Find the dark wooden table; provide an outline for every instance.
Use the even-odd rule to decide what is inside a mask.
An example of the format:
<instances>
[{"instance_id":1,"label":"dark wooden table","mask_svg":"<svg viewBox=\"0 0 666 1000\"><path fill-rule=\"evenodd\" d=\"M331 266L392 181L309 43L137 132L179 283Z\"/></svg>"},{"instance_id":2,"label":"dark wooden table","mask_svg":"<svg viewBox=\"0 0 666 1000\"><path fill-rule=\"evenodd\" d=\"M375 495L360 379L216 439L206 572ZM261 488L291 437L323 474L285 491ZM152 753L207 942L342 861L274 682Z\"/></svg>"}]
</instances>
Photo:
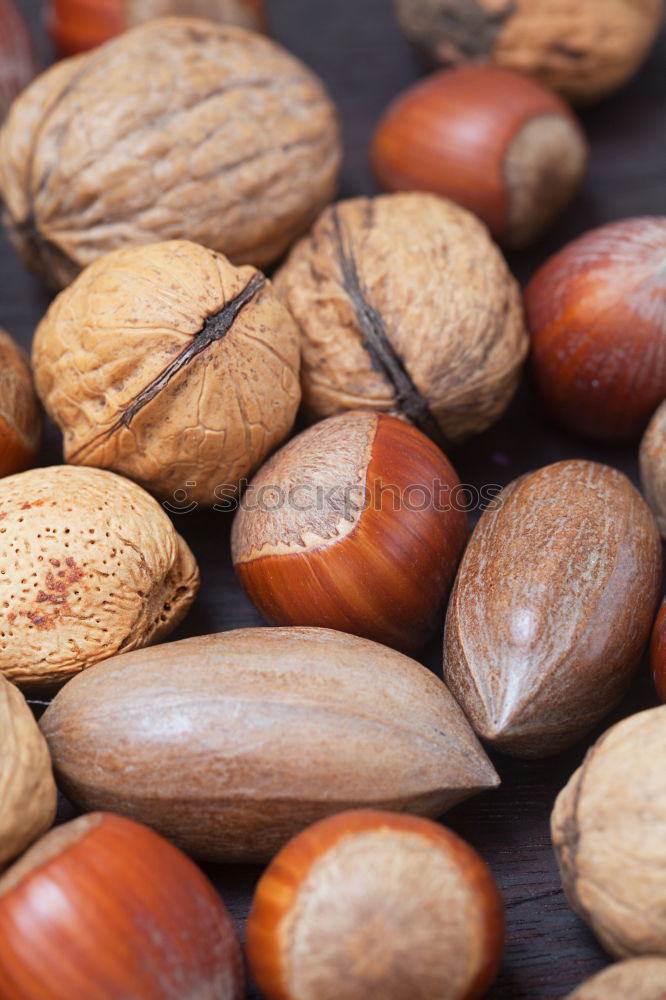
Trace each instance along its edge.
<instances>
[{"instance_id":1,"label":"dark wooden table","mask_svg":"<svg viewBox=\"0 0 666 1000\"><path fill-rule=\"evenodd\" d=\"M562 892L550 843L548 821L554 798L603 726L573 750L547 761L524 763L493 754L503 784L500 789L477 798L447 814L446 822L479 850L495 872L507 906L508 940L502 969L488 1000L556 1000L609 960L585 927L569 909ZM390 99L424 72L423 65L397 32L387 0L269 0L274 36L301 57L324 78L340 108L344 124L346 155L341 184L342 196L376 191L367 164L367 147L374 123ZM524 281L547 255L578 234L603 222L632 215L666 213L666 32L639 76L623 92L581 115L593 149L588 177L580 196L538 247L509 259L515 273ZM637 481L636 448L617 449L596 447L549 424L525 384L509 412L497 426L451 455L464 483L506 483L525 471L565 457L596 458L621 468ZM229 516L199 512L178 518L178 529L186 536L201 564L202 591L178 638L262 623L234 579L228 548ZM22 269L4 238L0 234L0 323L28 348L35 325L49 302L43 287ZM242 931L259 868L207 867ZM657 703L645 667L622 706L606 723ZM39 0L17 0L35 31L45 62L50 56ZM59 435L49 427L40 465L61 461ZM423 654L423 662L437 671L440 667L440 636ZM62 803L61 819L70 814L66 803ZM256 1000L260 994L252 987L248 995Z\"/></svg>"}]
</instances>

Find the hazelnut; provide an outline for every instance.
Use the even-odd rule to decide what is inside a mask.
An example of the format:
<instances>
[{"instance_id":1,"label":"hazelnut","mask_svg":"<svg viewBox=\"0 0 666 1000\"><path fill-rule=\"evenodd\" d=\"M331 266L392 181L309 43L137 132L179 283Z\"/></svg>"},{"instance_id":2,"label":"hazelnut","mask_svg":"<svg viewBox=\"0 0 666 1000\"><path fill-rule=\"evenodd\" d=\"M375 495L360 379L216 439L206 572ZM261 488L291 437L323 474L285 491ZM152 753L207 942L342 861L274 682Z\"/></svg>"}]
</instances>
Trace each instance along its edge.
<instances>
[{"instance_id":1,"label":"hazelnut","mask_svg":"<svg viewBox=\"0 0 666 1000\"><path fill-rule=\"evenodd\" d=\"M588 923L605 949L618 958L647 954L666 955L666 916L663 903L666 893L666 705L623 719L599 739L557 798L551 821L552 837L566 894L573 909Z\"/></svg>"},{"instance_id":2,"label":"hazelnut","mask_svg":"<svg viewBox=\"0 0 666 1000\"><path fill-rule=\"evenodd\" d=\"M0 995L25 1000L70 1000L74 998L131 998L243 1000L244 976L239 941L231 919L216 891L200 870L176 848L146 828L116 815L89 814L52 830L0 879Z\"/></svg>"},{"instance_id":3,"label":"hazelnut","mask_svg":"<svg viewBox=\"0 0 666 1000\"><path fill-rule=\"evenodd\" d=\"M324 820L298 835L281 850L259 881L247 926L247 945L250 967L266 1000L364 1000L380 997L384 1000L479 1000L486 992L496 974L503 949L504 925L502 902L491 873L477 853L452 832L429 821L382 812L360 811L343 813Z\"/></svg>"},{"instance_id":4,"label":"hazelnut","mask_svg":"<svg viewBox=\"0 0 666 1000\"><path fill-rule=\"evenodd\" d=\"M33 464L40 447L42 435L42 414L35 391L28 361L23 352L7 333L0 329L0 477L21 471Z\"/></svg>"},{"instance_id":5,"label":"hazelnut","mask_svg":"<svg viewBox=\"0 0 666 1000\"><path fill-rule=\"evenodd\" d=\"M127 475L158 495L212 505L222 490L234 491L242 477L251 472L289 433L300 401L298 330L263 275L250 266L235 268L223 256L192 243L174 241L112 252L89 267L55 300L34 336L33 359L37 388L47 410L62 430L67 462L109 468Z\"/></svg>"},{"instance_id":6,"label":"hazelnut","mask_svg":"<svg viewBox=\"0 0 666 1000\"><path fill-rule=\"evenodd\" d=\"M528 345L518 287L485 227L469 212L432 194L406 193L351 199L326 209L310 233L294 249L275 278L276 288L300 326L302 337L302 384L306 416L316 419L351 409L368 408L407 418L441 446L483 431L500 417L514 394Z\"/></svg>"},{"instance_id":7,"label":"hazelnut","mask_svg":"<svg viewBox=\"0 0 666 1000\"><path fill-rule=\"evenodd\" d=\"M162 640L183 618L196 595L200 576L193 555L159 504L138 486L104 470L57 466L20 473L0 480L0 562L6 569L0 577L0 671L22 686L44 686L63 682L84 668L115 653Z\"/></svg>"},{"instance_id":8,"label":"hazelnut","mask_svg":"<svg viewBox=\"0 0 666 1000\"><path fill-rule=\"evenodd\" d=\"M13 100L30 81L38 71L38 64L35 49L27 25L12 0L0 0L0 64L2 68L0 75L0 124Z\"/></svg>"},{"instance_id":9,"label":"hazelnut","mask_svg":"<svg viewBox=\"0 0 666 1000\"><path fill-rule=\"evenodd\" d=\"M454 66L465 62L489 62L530 75L574 102L586 103L600 99L626 82L639 68L658 33L662 16L662 0L609 0L574 3L570 0L395 0L398 19L406 35L425 50L437 63Z\"/></svg>"},{"instance_id":10,"label":"hazelnut","mask_svg":"<svg viewBox=\"0 0 666 1000\"><path fill-rule=\"evenodd\" d=\"M594 462L569 460L553 464L515 480L501 492L492 508L483 513L463 556L448 608L445 632L444 678L478 734L504 752L523 758L546 757L574 743L620 700L634 675L647 642L661 586L661 546L654 519L638 491L620 471Z\"/></svg>"},{"instance_id":11,"label":"hazelnut","mask_svg":"<svg viewBox=\"0 0 666 1000\"><path fill-rule=\"evenodd\" d=\"M48 829L55 818L57 795L50 757L45 740L24 697L18 689L0 674L0 870L34 840Z\"/></svg>"},{"instance_id":12,"label":"hazelnut","mask_svg":"<svg viewBox=\"0 0 666 1000\"><path fill-rule=\"evenodd\" d=\"M566 1000L635 1000L666 1000L666 959L659 957L642 957L627 960L612 965L590 979L568 996Z\"/></svg>"},{"instance_id":13,"label":"hazelnut","mask_svg":"<svg viewBox=\"0 0 666 1000\"><path fill-rule=\"evenodd\" d=\"M579 124L562 100L521 74L494 67L464 67L457 70L439 72L411 87L391 105L377 128L372 144L372 164L379 183L390 191L417 189L446 196L478 215L500 243L513 248L522 247L536 240L572 198L584 176L588 148Z\"/></svg>"},{"instance_id":14,"label":"hazelnut","mask_svg":"<svg viewBox=\"0 0 666 1000\"><path fill-rule=\"evenodd\" d=\"M267 861L292 836L313 822L342 809L368 805L434 817L472 795L500 783L463 714L441 680L415 661L373 642L325 629L252 628L188 639L117 656L71 680L57 695L39 722L52 754L57 780L69 799L84 809L108 809L145 822L194 855L216 861Z\"/></svg>"},{"instance_id":15,"label":"hazelnut","mask_svg":"<svg viewBox=\"0 0 666 1000\"><path fill-rule=\"evenodd\" d=\"M666 540L666 401L664 401L655 412L644 434L640 449L640 469L643 488L647 499L655 515L662 537ZM664 342L666 348L666 326L664 327Z\"/></svg>"},{"instance_id":16,"label":"hazelnut","mask_svg":"<svg viewBox=\"0 0 666 1000\"><path fill-rule=\"evenodd\" d=\"M528 324L532 337L532 370L537 388L549 412L564 425L591 437L617 442L637 437L666 395L666 286L663 275L666 246L666 217L648 217L623 220L594 229L564 247L543 265L529 283L525 296Z\"/></svg>"},{"instance_id":17,"label":"hazelnut","mask_svg":"<svg viewBox=\"0 0 666 1000\"><path fill-rule=\"evenodd\" d=\"M17 99L0 134L0 189L7 231L28 266L40 272L57 288L68 284L82 268L113 249L182 237L224 252L236 264L267 265L280 256L333 196L341 153L336 112L321 83L305 66L272 41L251 31L197 19L163 18L135 28L92 53L74 57L47 70Z\"/></svg>"},{"instance_id":18,"label":"hazelnut","mask_svg":"<svg viewBox=\"0 0 666 1000\"><path fill-rule=\"evenodd\" d=\"M405 422L382 414L354 411L324 420L296 437L263 466L246 491L232 529L232 556L238 577L253 602L267 620L273 624L322 626L350 632L408 651L417 649L429 639L441 619L441 611L467 538L467 517L456 498L460 481L446 458L426 436Z\"/></svg>"},{"instance_id":19,"label":"hazelnut","mask_svg":"<svg viewBox=\"0 0 666 1000\"><path fill-rule=\"evenodd\" d=\"M650 662L653 678L657 692L662 702L666 702L666 601L663 601L652 631L650 650Z\"/></svg>"}]
</instances>

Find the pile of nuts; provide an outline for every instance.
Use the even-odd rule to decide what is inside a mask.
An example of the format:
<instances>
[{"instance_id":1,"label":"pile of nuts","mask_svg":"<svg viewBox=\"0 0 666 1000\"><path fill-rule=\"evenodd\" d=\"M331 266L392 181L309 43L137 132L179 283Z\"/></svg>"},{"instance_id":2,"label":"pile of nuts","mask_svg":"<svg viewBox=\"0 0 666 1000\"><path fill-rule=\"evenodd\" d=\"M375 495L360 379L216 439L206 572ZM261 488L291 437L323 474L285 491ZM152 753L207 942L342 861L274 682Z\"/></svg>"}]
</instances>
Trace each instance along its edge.
<instances>
[{"instance_id":1,"label":"pile of nuts","mask_svg":"<svg viewBox=\"0 0 666 1000\"><path fill-rule=\"evenodd\" d=\"M230 914L193 861L270 863L258 884L246 932L249 967L267 1000L479 1000L496 977L504 946L504 908L493 875L473 848L435 821L447 808L500 784L483 744L524 760L552 755L584 738L624 697L648 644L658 697L666 702L666 603L658 617L666 511L666 217L621 220L583 235L547 260L522 294L498 246L532 244L572 198L586 173L586 137L565 100L597 100L635 72L660 24L658 0L612 0L622 31L600 42L599 5L536 0L397 0L405 32L445 67L398 98L379 124L370 149L375 176L388 193L333 202L343 147L335 108L321 80L265 34L263 5L246 0L201 0L192 19L179 0L94 5L79 19L59 0L51 24L64 49L82 53L51 66L17 97L0 132L0 193L6 230L24 262L59 292L36 330L30 363L6 332L0 332L0 996L8 1000L243 999L243 954ZM666 992L666 705L626 718L600 737L554 803L552 837L567 898L617 963L569 998L659 1000ZM538 469L486 494L474 531L451 453L502 418L517 389L527 355L537 393L550 417L588 438L639 443L644 496L615 467L574 458ZM185 486L198 507L236 503L230 550L239 582L270 626L164 642L196 600L201 576L194 555L166 512ZM43 408L62 432L65 464L39 468ZM442 680L411 658L443 627ZM55 828L56 785L83 815ZM51 702L37 724L25 696L35 693Z\"/></svg>"}]
</instances>

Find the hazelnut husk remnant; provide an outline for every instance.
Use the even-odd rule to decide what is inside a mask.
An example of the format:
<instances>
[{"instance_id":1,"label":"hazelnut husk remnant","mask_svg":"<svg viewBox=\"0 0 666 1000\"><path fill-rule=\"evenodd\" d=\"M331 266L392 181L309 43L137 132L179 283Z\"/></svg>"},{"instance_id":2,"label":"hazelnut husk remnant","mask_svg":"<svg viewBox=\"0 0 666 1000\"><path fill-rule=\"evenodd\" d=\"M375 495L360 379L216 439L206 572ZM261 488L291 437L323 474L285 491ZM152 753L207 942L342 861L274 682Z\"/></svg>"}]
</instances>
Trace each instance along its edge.
<instances>
[{"instance_id":1,"label":"hazelnut husk remnant","mask_svg":"<svg viewBox=\"0 0 666 1000\"><path fill-rule=\"evenodd\" d=\"M661 0L612 0L581 2L573 0L395 0L396 14L405 34L441 65L454 66L468 62L488 62L532 76L573 102L585 103L596 101L625 83L640 67L659 31L663 9Z\"/></svg>"},{"instance_id":2,"label":"hazelnut husk remnant","mask_svg":"<svg viewBox=\"0 0 666 1000\"><path fill-rule=\"evenodd\" d=\"M666 958L652 956L629 959L612 965L587 981L567 997L566 1000L630 1000L666 1000Z\"/></svg>"},{"instance_id":3,"label":"hazelnut husk remnant","mask_svg":"<svg viewBox=\"0 0 666 1000\"><path fill-rule=\"evenodd\" d=\"M128 476L156 494L173 498L177 510L192 502L210 505L234 492L240 479L253 470L289 434L300 400L298 330L262 273L251 267L236 268L220 255L190 242L172 241L113 252L90 266L55 301L36 332L33 351L36 385L47 410L63 431L65 457L68 462L109 468Z\"/></svg>"},{"instance_id":4,"label":"hazelnut husk remnant","mask_svg":"<svg viewBox=\"0 0 666 1000\"><path fill-rule=\"evenodd\" d=\"M647 499L654 513L662 538L666 539L666 400L655 412L642 439L640 450L640 469L643 488Z\"/></svg>"},{"instance_id":5,"label":"hazelnut husk remnant","mask_svg":"<svg viewBox=\"0 0 666 1000\"><path fill-rule=\"evenodd\" d=\"M407 418L441 447L484 430L501 416L514 394L528 345L518 287L484 225L461 207L433 194L404 193L346 200L325 210L307 237L300 241L275 277L276 288L299 324L302 335L302 383L305 413L313 420L351 409L374 409Z\"/></svg>"},{"instance_id":6,"label":"hazelnut husk remnant","mask_svg":"<svg viewBox=\"0 0 666 1000\"><path fill-rule=\"evenodd\" d=\"M454 833L427 820L370 810L346 812L326 819L305 830L283 848L259 881L248 922L247 941L250 966L266 1000L337 1000L414 1000L477 1000L485 994L497 971L504 943L503 906L494 879L479 855Z\"/></svg>"},{"instance_id":7,"label":"hazelnut husk remnant","mask_svg":"<svg viewBox=\"0 0 666 1000\"><path fill-rule=\"evenodd\" d=\"M107 252L126 246L184 237L225 253L235 264L267 265L280 256L333 196L341 153L336 112L318 77L276 43L257 33L198 19L164 18L139 26L93 52L59 63L40 76L16 101L0 134L0 188L7 230L26 264L45 275L54 287L64 287L85 266Z\"/></svg>"},{"instance_id":8,"label":"hazelnut husk remnant","mask_svg":"<svg viewBox=\"0 0 666 1000\"><path fill-rule=\"evenodd\" d=\"M21 686L49 686L66 680L101 659L161 640L182 620L198 591L199 575L194 557L158 503L138 486L105 470L59 466L29 470L0 480L0 564L5 568L0 576L0 671Z\"/></svg>"},{"instance_id":9,"label":"hazelnut husk remnant","mask_svg":"<svg viewBox=\"0 0 666 1000\"><path fill-rule=\"evenodd\" d=\"M28 360L15 342L0 328L0 477L18 472L33 464L40 447L42 432L42 414L36 394Z\"/></svg>"},{"instance_id":10,"label":"hazelnut husk remnant","mask_svg":"<svg viewBox=\"0 0 666 1000\"><path fill-rule=\"evenodd\" d=\"M573 909L589 924L603 946L614 956L621 958L637 955L666 955L666 916L663 903L666 892L666 705L625 718L605 733L588 753L582 766L576 771L558 796L551 820L552 837L566 895Z\"/></svg>"},{"instance_id":11,"label":"hazelnut husk remnant","mask_svg":"<svg viewBox=\"0 0 666 1000\"><path fill-rule=\"evenodd\" d=\"M18 689L0 674L0 869L52 825L56 812L57 792L46 742L24 697Z\"/></svg>"}]
</instances>

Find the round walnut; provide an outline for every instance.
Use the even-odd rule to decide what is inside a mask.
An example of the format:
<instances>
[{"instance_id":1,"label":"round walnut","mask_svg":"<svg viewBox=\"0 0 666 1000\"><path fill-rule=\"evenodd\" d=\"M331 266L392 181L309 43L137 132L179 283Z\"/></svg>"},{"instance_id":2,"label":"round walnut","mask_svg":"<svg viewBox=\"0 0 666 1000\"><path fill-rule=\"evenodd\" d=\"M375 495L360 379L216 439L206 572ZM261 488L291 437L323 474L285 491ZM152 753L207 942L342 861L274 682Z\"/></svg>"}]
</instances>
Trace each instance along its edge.
<instances>
[{"instance_id":1,"label":"round walnut","mask_svg":"<svg viewBox=\"0 0 666 1000\"><path fill-rule=\"evenodd\" d=\"M666 1000L666 959L659 957L642 957L624 961L611 966L589 980L568 996L566 1000L635 1000Z\"/></svg>"},{"instance_id":2,"label":"round walnut","mask_svg":"<svg viewBox=\"0 0 666 1000\"><path fill-rule=\"evenodd\" d=\"M481 432L501 416L515 391L528 345L518 287L484 225L467 211L434 194L404 193L348 200L326 209L309 235L296 246L275 278L276 287L300 326L302 334L302 384L305 410L312 420L350 409L371 408L406 418L441 445Z\"/></svg>"},{"instance_id":3,"label":"round walnut","mask_svg":"<svg viewBox=\"0 0 666 1000\"><path fill-rule=\"evenodd\" d=\"M655 515L662 537L666 539L666 400L657 410L648 426L642 441L640 451L640 466L642 483L647 500Z\"/></svg>"},{"instance_id":4,"label":"round walnut","mask_svg":"<svg viewBox=\"0 0 666 1000\"><path fill-rule=\"evenodd\" d=\"M666 764L666 705L624 719L602 735L558 797L551 820L552 836L565 891L573 909L589 924L603 946L615 957L649 954L666 955Z\"/></svg>"},{"instance_id":5,"label":"round walnut","mask_svg":"<svg viewBox=\"0 0 666 1000\"><path fill-rule=\"evenodd\" d=\"M0 329L0 477L25 469L33 463L40 447L42 432L42 415L33 385L32 377L27 359L9 335Z\"/></svg>"},{"instance_id":6,"label":"round walnut","mask_svg":"<svg viewBox=\"0 0 666 1000\"><path fill-rule=\"evenodd\" d=\"M190 242L172 241L113 252L90 266L57 298L36 331L33 358L37 388L47 410L63 431L65 456L70 463L110 468L140 482L146 488L176 501L214 504L223 487L234 491L240 479L251 471L289 434L300 400L298 330L263 275L250 266L236 268L220 255Z\"/></svg>"},{"instance_id":7,"label":"round walnut","mask_svg":"<svg viewBox=\"0 0 666 1000\"><path fill-rule=\"evenodd\" d=\"M199 575L194 557L158 503L138 486L104 470L57 466L32 470L0 480L0 564L5 568L0 576L0 672L22 686L48 686L67 680L82 669L110 656L160 641L182 620L198 591Z\"/></svg>"},{"instance_id":8,"label":"round walnut","mask_svg":"<svg viewBox=\"0 0 666 1000\"><path fill-rule=\"evenodd\" d=\"M107 252L125 246L183 237L222 251L235 262L265 266L280 256L333 196L340 159L340 143L335 109L318 78L272 40L244 29L196 19L165 18L139 26L91 53L60 63L41 75L15 103L0 136L0 188L7 230L27 265L44 274L56 288L68 284L83 267Z\"/></svg>"},{"instance_id":9,"label":"round walnut","mask_svg":"<svg viewBox=\"0 0 666 1000\"><path fill-rule=\"evenodd\" d=\"M398 19L406 35L425 50L437 63L448 66L469 62L489 62L533 76L571 101L583 103L598 100L627 81L641 65L659 30L663 9L662 0L592 0L583 3L572 0L394 0Z\"/></svg>"},{"instance_id":10,"label":"round walnut","mask_svg":"<svg viewBox=\"0 0 666 1000\"><path fill-rule=\"evenodd\" d=\"M20 691L0 674L0 869L52 825L56 811L57 795L48 748L30 709Z\"/></svg>"}]
</instances>

